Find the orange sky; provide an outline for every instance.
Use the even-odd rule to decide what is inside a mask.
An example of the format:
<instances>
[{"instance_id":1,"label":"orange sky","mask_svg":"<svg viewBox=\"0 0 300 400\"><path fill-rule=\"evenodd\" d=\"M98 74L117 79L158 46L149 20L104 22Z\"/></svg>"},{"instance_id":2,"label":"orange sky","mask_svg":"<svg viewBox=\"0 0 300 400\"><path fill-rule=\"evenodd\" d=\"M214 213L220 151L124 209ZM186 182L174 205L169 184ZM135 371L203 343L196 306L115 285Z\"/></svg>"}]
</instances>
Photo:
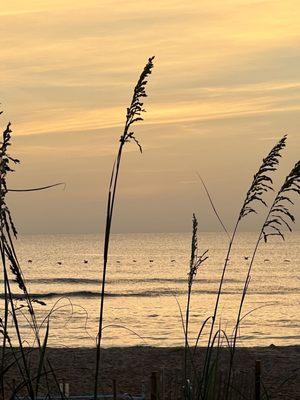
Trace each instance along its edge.
<instances>
[{"instance_id":1,"label":"orange sky","mask_svg":"<svg viewBox=\"0 0 300 400\"><path fill-rule=\"evenodd\" d=\"M128 145L124 160L114 227L115 231L180 231L189 229L192 211L197 212L202 230L219 229L195 175L198 170L205 179L225 221L230 227L249 183L262 158L283 133L289 133L289 141L279 178L285 174L299 156L300 64L300 3L296 1L223 0L219 1L104 1L24 0L8 2L0 10L1 29L0 98L5 113L1 123L12 120L15 137L13 151L23 161L10 183L15 186L38 185L64 180L67 184L67 191L55 190L48 193L13 195L10 199L21 232L92 232L102 230L106 188L116 146L133 86L148 57L155 54L155 69L149 83L145 122L136 128L136 133L144 148L144 155L140 155L134 145ZM252 229L254 225L250 222L244 229Z\"/></svg>"}]
</instances>

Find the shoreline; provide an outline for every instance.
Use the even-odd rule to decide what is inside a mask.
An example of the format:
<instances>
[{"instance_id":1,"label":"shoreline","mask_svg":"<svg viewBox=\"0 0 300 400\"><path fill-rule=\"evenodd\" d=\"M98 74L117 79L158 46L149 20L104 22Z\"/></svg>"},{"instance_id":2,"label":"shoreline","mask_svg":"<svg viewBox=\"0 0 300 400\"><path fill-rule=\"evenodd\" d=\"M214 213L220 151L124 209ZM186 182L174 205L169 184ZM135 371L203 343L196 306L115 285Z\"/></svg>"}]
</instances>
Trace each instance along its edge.
<instances>
[{"instance_id":1,"label":"shoreline","mask_svg":"<svg viewBox=\"0 0 300 400\"><path fill-rule=\"evenodd\" d=\"M149 399L151 373L156 371L159 377L163 370L165 399L172 399L177 398L180 392L184 351L184 347L158 347L134 346L132 347L116 347L102 348L102 365L101 392L106 393L112 393L112 380L116 380L118 393L142 394L143 391ZM261 361L262 381L265 387L269 390L272 399L295 399L300 398L300 370L296 371L300 364L300 345L290 346L277 346L271 345L267 347L241 347L236 349L235 366L236 373L248 378L250 383L254 382L254 367L256 359ZM72 348L62 348L48 347L46 353L47 357L56 373L59 382L63 381L69 383L70 395L87 395L93 393L94 370L95 360L95 349L82 347ZM220 370L226 373L226 366L228 362L228 349L222 348L220 352ZM198 348L195 359L198 365L202 364L205 348ZM30 357L33 368L36 363L37 348L30 351ZM10 372L7 384L11 384L13 379L17 380L18 375L16 370Z\"/></svg>"}]
</instances>

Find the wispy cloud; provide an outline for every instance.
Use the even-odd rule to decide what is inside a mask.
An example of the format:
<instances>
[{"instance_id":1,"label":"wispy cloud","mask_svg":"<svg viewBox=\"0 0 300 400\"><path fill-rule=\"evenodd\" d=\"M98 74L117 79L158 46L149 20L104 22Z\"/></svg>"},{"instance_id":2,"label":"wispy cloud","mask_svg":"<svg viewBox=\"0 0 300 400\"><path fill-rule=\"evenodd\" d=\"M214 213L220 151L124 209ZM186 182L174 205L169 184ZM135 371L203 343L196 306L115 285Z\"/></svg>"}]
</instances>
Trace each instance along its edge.
<instances>
[{"instance_id":1,"label":"wispy cloud","mask_svg":"<svg viewBox=\"0 0 300 400\"><path fill-rule=\"evenodd\" d=\"M84 200L78 188L78 200L90 202L97 196L94 182L99 180L96 171L109 171L115 143L123 124L127 105L138 74L149 56L156 55L155 69L148 86L149 98L145 102L146 109L145 122L136 128L146 150L141 168L139 155L134 146L128 146L128 175L134 178L134 184L129 184L129 177L122 189L129 199L143 199L147 208L147 199L154 195L162 203L167 197L168 204L155 212L155 218L163 221L175 192L178 211L194 197L192 179L195 170L203 170L214 185L213 168L220 168L224 173L223 181L235 175L236 187L232 189L231 196L243 189L245 175L253 166L260 146L287 132L294 142L291 150L294 155L299 154L299 138L300 82L299 78L300 6L299 0L194 0L185 2L181 0L126 1L126 6L118 0L71 0L9 0L1 7L0 14L0 100L6 119L12 120L18 152L24 157L24 170L31 177L42 173L55 178L65 172L76 188L83 184L89 197ZM217 188L222 196L226 196L225 183L218 182ZM245 147L245 137L250 144L244 153L236 150ZM143 174L149 171L146 184ZM160 172L151 180L156 168ZM91 173L84 175L87 165ZM234 159L241 167L237 171ZM58 161L52 161L54 152ZM70 212L73 221L77 217ZM69 197L68 202L77 201Z\"/></svg>"},{"instance_id":2,"label":"wispy cloud","mask_svg":"<svg viewBox=\"0 0 300 400\"><path fill-rule=\"evenodd\" d=\"M293 48L298 47L300 32L296 10L300 11L299 3L288 1L294 12L286 4L279 1L203 1L200 8L198 1L186 3L176 1L163 4L159 1L143 2L130 1L123 7L118 7L119 1L100 3L96 1L87 1L84 6L79 1L39 2L31 0L27 2L15 1L2 9L1 37L2 61L0 66L2 101L9 108L12 119L17 113L19 134L27 134L35 132L56 132L119 126L123 121L122 112L128 100L128 91L135 79L136 71L147 56L154 53L158 56L157 71L152 81L151 117L146 119L148 123L172 123L177 121L204 120L215 118L233 118L237 116L299 109L299 81L291 82L288 75L289 67L288 62L280 78L274 79L272 72L277 65L269 65L269 79L262 83L253 79L260 65L266 70L265 60L260 60L261 54L274 53L280 58L284 47ZM243 76L243 81L232 85L232 79L226 83L231 70L235 71L236 77ZM296 100L292 105L286 102L291 96ZM218 82L222 75L222 87ZM251 74L250 66L256 67Z\"/></svg>"}]
</instances>

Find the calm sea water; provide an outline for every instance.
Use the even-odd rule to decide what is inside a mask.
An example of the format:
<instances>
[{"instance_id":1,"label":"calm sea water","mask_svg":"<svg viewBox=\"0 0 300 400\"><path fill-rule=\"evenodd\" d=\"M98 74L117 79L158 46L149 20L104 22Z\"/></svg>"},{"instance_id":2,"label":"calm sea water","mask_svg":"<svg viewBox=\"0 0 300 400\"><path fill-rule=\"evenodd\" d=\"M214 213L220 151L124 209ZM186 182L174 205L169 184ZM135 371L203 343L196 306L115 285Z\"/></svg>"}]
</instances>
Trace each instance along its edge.
<instances>
[{"instance_id":1,"label":"calm sea water","mask_svg":"<svg viewBox=\"0 0 300 400\"><path fill-rule=\"evenodd\" d=\"M112 238L107 279L107 297L105 307L105 325L103 345L110 346L152 345L157 346L175 346L183 344L183 334L178 303L185 309L190 247L190 234L115 234ZM100 284L102 265L103 236L89 235L43 235L27 236L19 237L16 248L28 283L29 291L47 303L46 307L36 305L39 321L53 308L50 321L50 344L57 346L94 346L97 331ZM294 233L284 242L276 240L260 247L254 267L248 295L244 309L244 314L251 312L243 320L240 331L240 343L245 346L299 344L300 334L299 295L300 233ZM199 238L200 251L209 249L209 259L201 267L194 282L191 309L190 336L191 344L196 336L203 320L212 313L222 267L229 241L223 233L202 233ZM248 263L257 235L253 233L241 233L234 247L230 261L218 318L219 324L229 335L232 331ZM26 327L25 318L21 317L23 334L30 340L30 333Z\"/></svg>"}]
</instances>

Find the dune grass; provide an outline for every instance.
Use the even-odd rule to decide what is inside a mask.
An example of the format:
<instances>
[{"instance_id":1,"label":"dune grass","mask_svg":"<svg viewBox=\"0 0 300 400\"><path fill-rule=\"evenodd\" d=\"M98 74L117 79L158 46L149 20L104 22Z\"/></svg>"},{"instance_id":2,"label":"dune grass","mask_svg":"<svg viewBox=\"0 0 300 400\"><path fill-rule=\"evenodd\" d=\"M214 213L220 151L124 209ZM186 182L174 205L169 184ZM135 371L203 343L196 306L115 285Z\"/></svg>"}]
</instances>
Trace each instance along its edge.
<instances>
[{"instance_id":1,"label":"dune grass","mask_svg":"<svg viewBox=\"0 0 300 400\"><path fill-rule=\"evenodd\" d=\"M218 387L216 381L218 358L212 355L217 354L221 336L225 339L230 355L230 361L228 367L228 376L221 395L221 399L229 400L231 396L231 389L234 384L232 374L239 327L242 320L242 312L251 279L251 273L260 243L264 240L266 243L271 236L278 236L284 240L284 228L292 231L291 225L295 220L291 207L294 203L292 197L300 194L300 162L298 161L292 169L274 198L273 202L269 207L265 199L265 195L274 190L271 174L275 173L278 167L282 151L285 147L287 137L283 136L263 161L257 173L255 174L240 211L230 239L221 275L213 313L201 325L193 352L188 352L189 346L188 333L190 301L191 295L190 272L188 276L187 310L184 328L185 340L184 367L184 394L187 399L200 399L207 400L216 399ZM267 214L259 232L257 241L254 247L244 282L240 303L237 311L233 337L228 336L222 328L215 329L224 282L229 260L240 222L246 217L254 213L256 214L260 211L258 205L263 205L267 210ZM202 366L196 366L193 357L201 336L210 322L208 341L206 345L206 355ZM193 215L193 227L191 260L195 258L195 249L199 246L195 237L197 230L197 221ZM192 354L190 361L192 368L192 375L187 377L187 360L188 354ZM220 219L218 212L217 218Z\"/></svg>"},{"instance_id":2,"label":"dune grass","mask_svg":"<svg viewBox=\"0 0 300 400\"><path fill-rule=\"evenodd\" d=\"M14 247L14 241L17 237L17 230L10 211L6 201L6 196L9 191L18 192L39 191L63 184L62 183L27 189L9 189L7 186L7 174L14 172L13 165L19 164L19 160L12 157L9 153L9 149L11 145L11 123L8 123L2 134L2 139L0 147L0 244L2 265L3 281L4 305L3 316L0 317L0 332L2 335L2 347L0 371L1 397L5 399L15 396L20 389L26 388L28 398L35 399L39 393L40 378L45 371L45 355L49 331L49 318L47 324L45 336L42 343L40 331L40 327L37 321L34 307L34 303L41 305L46 305L43 301L31 298L27 288L26 281ZM19 320L19 311L26 318L27 322L34 334L34 340L39 350L39 355L38 368L35 372L31 370L30 361L30 349L25 349L26 338L22 337ZM16 365L21 378L21 382L16 388L12 388L12 393L8 394L5 390L5 375ZM22 303L18 304L15 300L11 284L14 280L22 294ZM18 353L13 346L11 339L11 333L16 336L18 349ZM6 351L9 347L10 352Z\"/></svg>"}]
</instances>

